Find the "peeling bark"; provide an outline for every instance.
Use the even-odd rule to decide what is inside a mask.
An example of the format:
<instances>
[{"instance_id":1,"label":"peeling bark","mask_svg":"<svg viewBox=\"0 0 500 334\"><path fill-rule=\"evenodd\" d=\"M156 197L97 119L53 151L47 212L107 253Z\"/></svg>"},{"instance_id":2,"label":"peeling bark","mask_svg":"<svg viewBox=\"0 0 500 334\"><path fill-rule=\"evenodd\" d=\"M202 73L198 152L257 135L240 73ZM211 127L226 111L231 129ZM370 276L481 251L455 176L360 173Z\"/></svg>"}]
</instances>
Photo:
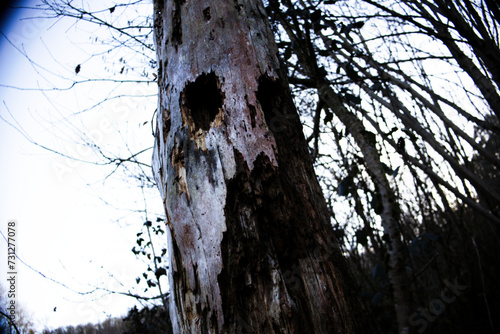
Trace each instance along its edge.
<instances>
[{"instance_id":1,"label":"peeling bark","mask_svg":"<svg viewBox=\"0 0 500 334\"><path fill-rule=\"evenodd\" d=\"M258 0L236 1L196 1L171 0L155 2L155 37L159 67L159 98L157 127L153 163L154 174L164 202L168 226L171 295L170 310L174 333L357 333L363 331L363 317L354 280L336 242L323 196L312 167L299 119L277 57L277 51L262 4Z\"/></svg>"}]
</instances>

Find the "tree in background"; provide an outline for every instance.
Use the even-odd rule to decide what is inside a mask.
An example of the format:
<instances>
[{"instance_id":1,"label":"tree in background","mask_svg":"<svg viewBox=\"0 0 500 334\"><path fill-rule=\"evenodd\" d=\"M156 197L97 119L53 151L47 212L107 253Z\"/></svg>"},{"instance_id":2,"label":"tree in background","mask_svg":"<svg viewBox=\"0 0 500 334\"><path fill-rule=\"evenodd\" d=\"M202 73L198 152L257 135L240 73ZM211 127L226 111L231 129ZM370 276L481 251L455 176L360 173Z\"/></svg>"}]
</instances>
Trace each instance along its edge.
<instances>
[{"instance_id":1,"label":"tree in background","mask_svg":"<svg viewBox=\"0 0 500 334\"><path fill-rule=\"evenodd\" d=\"M7 291L2 284L0 287L0 334L15 334L19 333L24 334L31 334L35 333L35 327L33 322L32 317L24 307L18 303L16 305L16 319L12 320L9 316L8 308L10 299L7 296Z\"/></svg>"},{"instance_id":2,"label":"tree in background","mask_svg":"<svg viewBox=\"0 0 500 334\"><path fill-rule=\"evenodd\" d=\"M341 230L354 232L346 234L352 253L350 257L369 291L372 307L391 295L400 333L410 332L418 324L435 325L416 310L427 302L420 292L437 293L444 288L443 277L465 276L469 285L487 294L498 295L498 284L492 279L488 294L485 282L479 284L474 277L498 277L498 265L471 269L469 264L496 252L499 218L495 210L499 202L499 189L490 179L491 172L477 173L472 161L480 158L494 171L499 165L498 149L489 149L473 135L478 129L485 138L496 136L500 129L491 119L497 117L498 83L496 79L498 44L498 7L487 1L464 2L426 1L269 1L268 12L275 24L282 56L287 62L290 83L294 84L301 113L309 127L310 148L330 200L332 215ZM499 306L490 298L482 302L480 317L490 330L494 328L490 314ZM339 194L353 210L346 215L337 204ZM481 226L471 220L466 212L480 214ZM378 280L386 276L387 283L375 288ZM466 248L465 252L455 252L458 245ZM497 262L490 258L487 263Z\"/></svg>"},{"instance_id":3,"label":"tree in background","mask_svg":"<svg viewBox=\"0 0 500 334\"><path fill-rule=\"evenodd\" d=\"M49 330L47 329L43 330L42 334L79 334L83 333L88 334L124 334L126 327L123 320L119 318L109 318L104 321L100 323L96 324L91 323L83 324L75 326L69 326L53 329L55 330Z\"/></svg>"},{"instance_id":4,"label":"tree in background","mask_svg":"<svg viewBox=\"0 0 500 334\"><path fill-rule=\"evenodd\" d=\"M123 319L125 330L123 334L152 334L159 333L172 334L172 327L168 310L155 306L150 308L146 307L140 310L135 307L129 310L127 316Z\"/></svg>"}]
</instances>

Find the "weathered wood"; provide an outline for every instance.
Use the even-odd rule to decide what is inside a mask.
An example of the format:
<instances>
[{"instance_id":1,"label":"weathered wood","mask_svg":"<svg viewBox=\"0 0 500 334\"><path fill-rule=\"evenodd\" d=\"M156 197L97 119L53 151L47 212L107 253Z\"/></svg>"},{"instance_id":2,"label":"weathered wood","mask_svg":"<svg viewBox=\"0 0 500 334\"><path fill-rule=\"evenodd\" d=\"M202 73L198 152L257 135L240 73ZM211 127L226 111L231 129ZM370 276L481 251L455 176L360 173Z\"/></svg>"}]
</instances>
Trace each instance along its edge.
<instances>
[{"instance_id":1,"label":"weathered wood","mask_svg":"<svg viewBox=\"0 0 500 334\"><path fill-rule=\"evenodd\" d=\"M155 36L159 69L158 79L159 87L158 123L153 160L154 174L164 201L169 230L170 278L171 288L170 309L174 333L357 333L362 331L363 318L354 281L334 237L326 205L310 160L299 119L277 57L277 50L261 1L155 0Z\"/></svg>"}]
</instances>

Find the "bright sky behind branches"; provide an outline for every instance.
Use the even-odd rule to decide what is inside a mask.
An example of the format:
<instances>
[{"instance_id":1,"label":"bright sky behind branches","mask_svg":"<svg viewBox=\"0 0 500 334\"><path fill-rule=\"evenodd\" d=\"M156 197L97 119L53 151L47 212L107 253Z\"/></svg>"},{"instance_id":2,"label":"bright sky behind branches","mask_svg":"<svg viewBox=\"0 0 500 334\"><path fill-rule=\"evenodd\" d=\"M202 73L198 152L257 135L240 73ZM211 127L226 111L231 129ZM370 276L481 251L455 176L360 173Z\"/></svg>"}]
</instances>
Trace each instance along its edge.
<instances>
[{"instance_id":1,"label":"bright sky behind branches","mask_svg":"<svg viewBox=\"0 0 500 334\"><path fill-rule=\"evenodd\" d=\"M95 151L83 144L81 138L102 147L105 153L114 149L123 154L152 146L153 141L150 122L156 106L156 85L137 84L119 85L102 82L81 83L70 90L50 90L69 86L75 81L113 76L116 66L128 66L124 59L133 58L128 50L120 50L121 54L112 52L92 57L106 49L99 41L101 31L91 24L79 23L69 19L52 20L38 18L42 13L26 9L15 9L9 25L4 26L0 40L0 116L5 120L0 120L0 230L5 234L7 222L12 219L18 222L17 248L18 255L27 265L44 274L47 278L19 263L18 300L27 311L31 313L39 329L101 321L111 316L122 316L136 303L133 298L99 291L85 296L75 292L87 292L96 287L117 291L142 294L145 286L136 287L136 279L148 266L132 254L131 249L145 219L145 198L150 213L161 214L161 200L156 189L144 188L144 197L137 184L132 183L126 174L117 172L108 177L116 166L101 166L89 164L82 161L100 161ZM0 243L0 274L4 282L6 263L6 242L2 239ZM78 159L72 160L35 145L29 140ZM138 159L149 164L152 150L147 150ZM121 78L126 80L140 69L130 68ZM106 8L113 6L100 0L99 6ZM36 5L40 1L30 1L23 5ZM77 75L74 68L81 63L81 70ZM108 101L86 111L108 97ZM126 94L133 97L113 98Z\"/></svg>"}]
</instances>

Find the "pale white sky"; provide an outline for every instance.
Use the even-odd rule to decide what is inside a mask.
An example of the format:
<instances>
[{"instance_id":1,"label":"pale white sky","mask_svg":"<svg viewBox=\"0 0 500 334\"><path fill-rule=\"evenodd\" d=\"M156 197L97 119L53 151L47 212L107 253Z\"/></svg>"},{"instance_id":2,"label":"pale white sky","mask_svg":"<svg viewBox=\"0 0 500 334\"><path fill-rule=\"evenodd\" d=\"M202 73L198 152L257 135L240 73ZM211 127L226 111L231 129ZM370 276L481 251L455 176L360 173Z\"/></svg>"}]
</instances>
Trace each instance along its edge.
<instances>
[{"instance_id":1,"label":"pale white sky","mask_svg":"<svg viewBox=\"0 0 500 334\"><path fill-rule=\"evenodd\" d=\"M144 220L144 214L130 211L144 209L143 196L136 184L119 173L105 179L112 168L86 164L62 157L34 145L11 126L0 120L0 229L5 235L8 219L15 219L18 224L17 247L18 255L28 264L50 278L66 285L68 289L45 278L18 262L18 301L31 313L39 328L100 321L107 317L124 315L135 302L132 298L115 295L100 297L102 293L82 296L70 290L85 292L96 286L118 291L126 291L137 286L135 280L148 266L140 259L136 259L131 250ZM114 148L124 153L127 145L133 151L151 146L153 139L149 122L156 107L156 98L145 99L140 97L111 101L91 111L71 116L98 102L110 94L150 95L156 93L156 87L132 85L111 86L106 84L90 83L81 85L75 90L59 92L26 91L0 87L0 115L23 131L36 142L84 160L94 160L94 152L79 144L81 138L87 136L110 151ZM74 21L24 20L19 18L34 15L24 10L3 33L19 48L45 69L33 65L0 35L0 84L21 87L66 87L71 81L94 77L113 69L111 63L126 55L110 54L88 60L91 54L103 50L99 45L92 46L89 42L98 32L83 24L74 25ZM161 202L157 189L147 189L146 194L148 208L153 215L148 218L154 222L157 214L161 214ZM3 238L0 242L0 276L4 282L6 263L6 245ZM74 72L75 65L82 63L82 70L77 76ZM141 158L148 163L152 152L148 151ZM141 293L146 286L142 285L132 293ZM104 1L92 2L106 8ZM69 79L60 80L59 75Z\"/></svg>"}]
</instances>

